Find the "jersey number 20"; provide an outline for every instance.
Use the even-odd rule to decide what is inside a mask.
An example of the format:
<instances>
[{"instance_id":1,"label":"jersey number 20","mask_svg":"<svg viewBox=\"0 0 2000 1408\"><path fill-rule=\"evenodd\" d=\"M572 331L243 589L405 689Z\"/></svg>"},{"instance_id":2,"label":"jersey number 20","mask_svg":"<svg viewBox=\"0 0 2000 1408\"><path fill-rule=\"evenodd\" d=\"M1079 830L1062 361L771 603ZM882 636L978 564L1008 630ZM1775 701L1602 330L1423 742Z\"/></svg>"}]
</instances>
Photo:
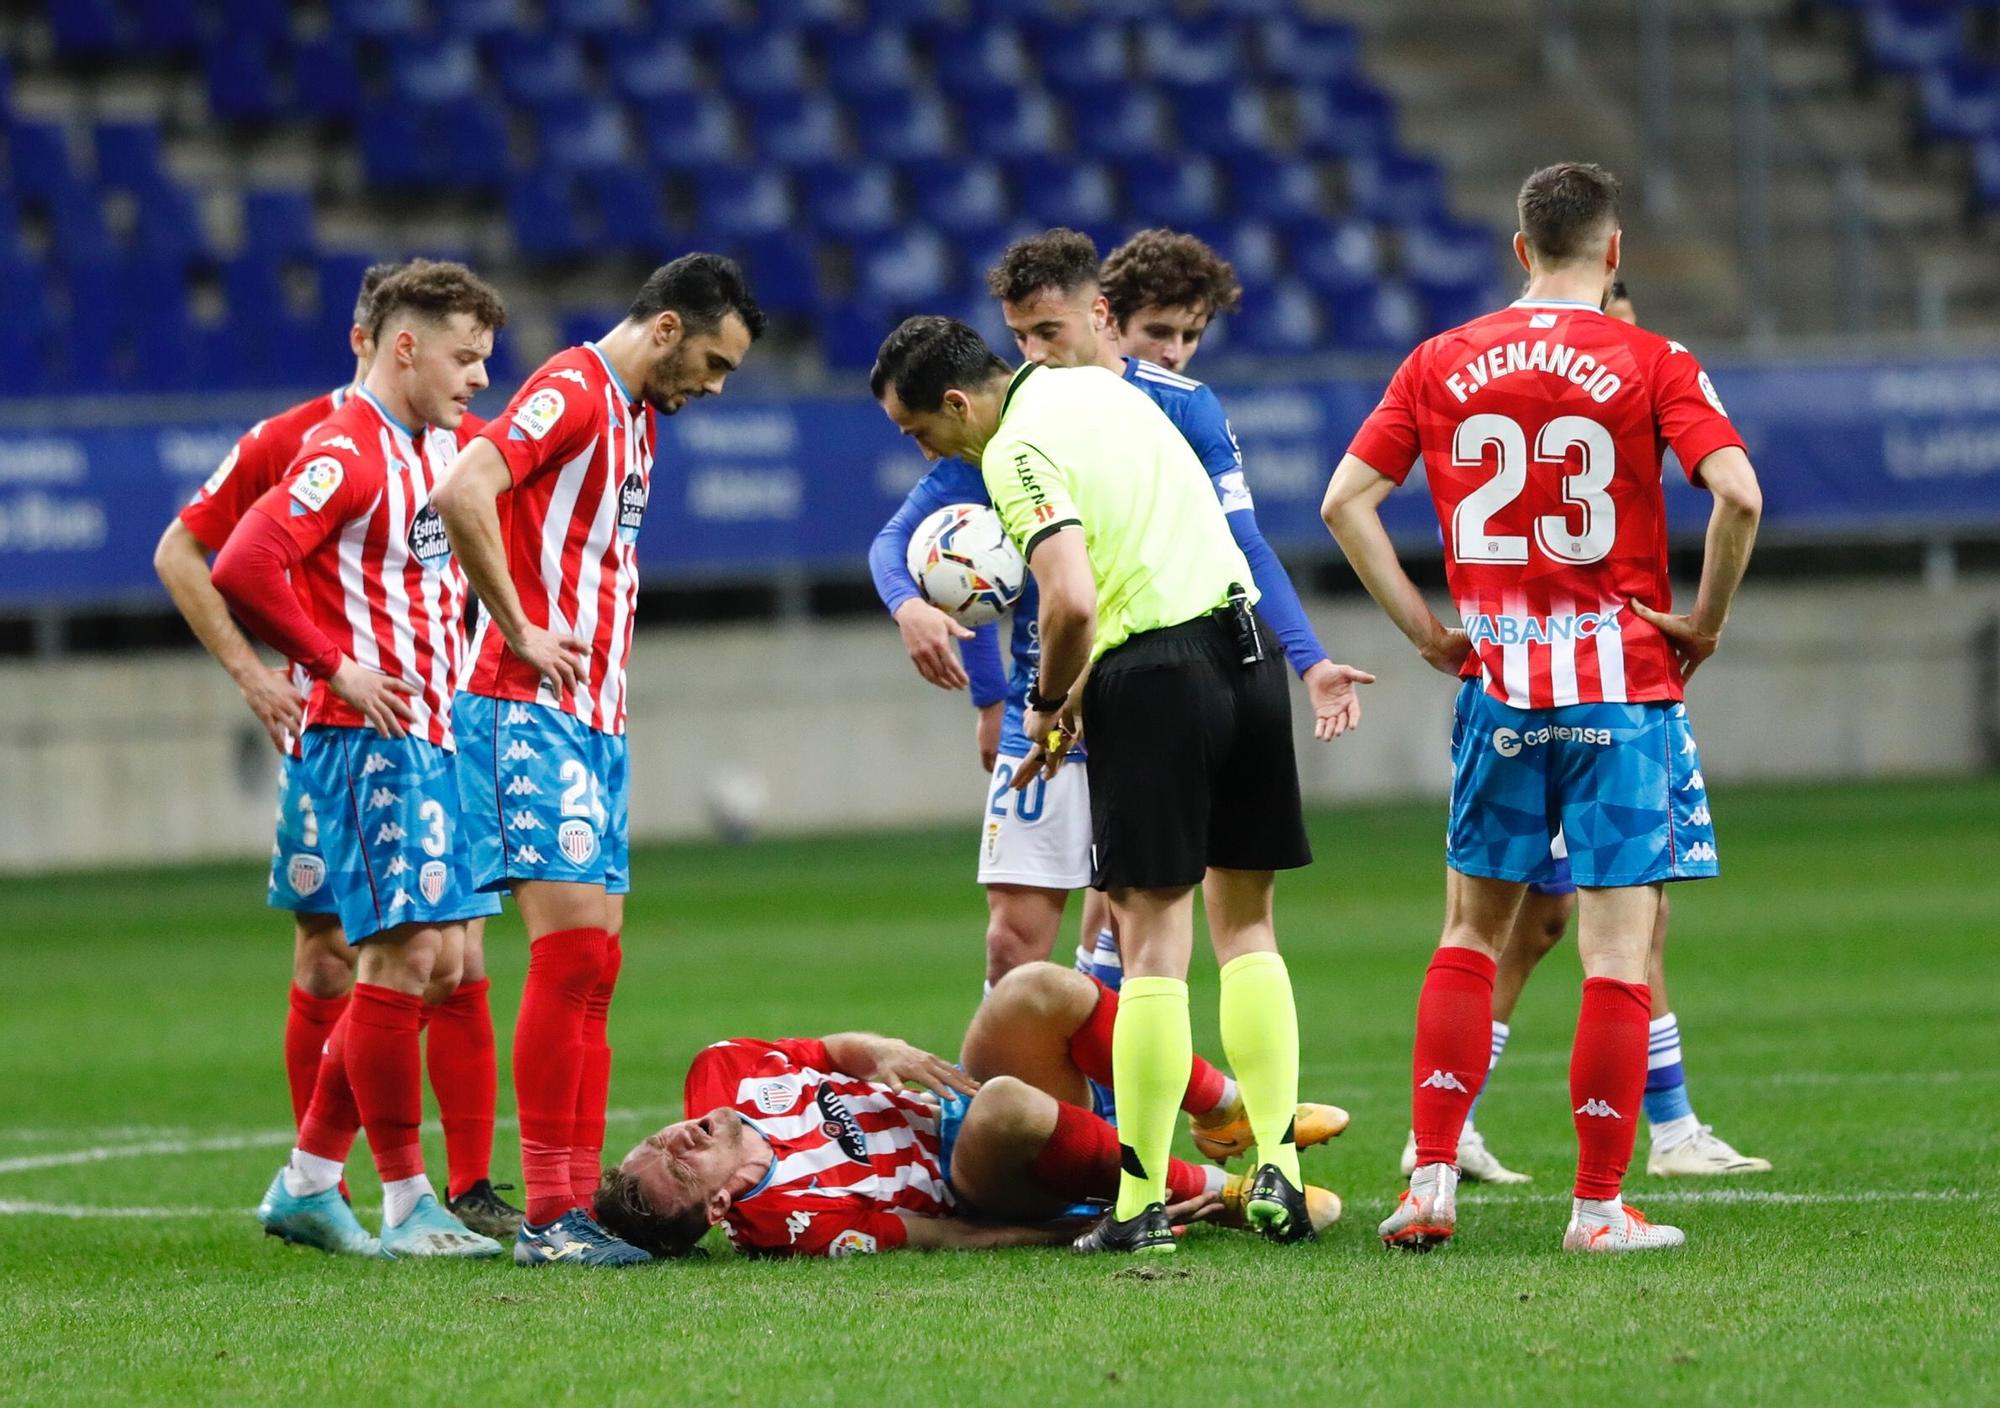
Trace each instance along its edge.
<instances>
[{"instance_id":1,"label":"jersey number 20","mask_svg":"<svg viewBox=\"0 0 2000 1408\"><path fill-rule=\"evenodd\" d=\"M1615 447L1610 433L1598 422L1579 416L1561 416L1546 423L1536 441L1536 463L1563 465L1572 446L1582 450L1580 471L1562 477L1564 500L1580 516L1573 529L1568 513L1539 516L1534 523L1534 540L1544 556L1566 564L1585 565L1602 560L1612 549L1616 535L1615 506L1605 491L1615 471ZM1489 445L1499 451L1496 475L1463 497L1453 516L1453 555L1462 563L1526 564L1529 559L1528 537L1488 532L1490 520L1524 492L1529 469L1525 430L1514 418L1486 412L1469 417L1458 426L1453 445L1454 464L1467 468L1482 465Z\"/></svg>"}]
</instances>

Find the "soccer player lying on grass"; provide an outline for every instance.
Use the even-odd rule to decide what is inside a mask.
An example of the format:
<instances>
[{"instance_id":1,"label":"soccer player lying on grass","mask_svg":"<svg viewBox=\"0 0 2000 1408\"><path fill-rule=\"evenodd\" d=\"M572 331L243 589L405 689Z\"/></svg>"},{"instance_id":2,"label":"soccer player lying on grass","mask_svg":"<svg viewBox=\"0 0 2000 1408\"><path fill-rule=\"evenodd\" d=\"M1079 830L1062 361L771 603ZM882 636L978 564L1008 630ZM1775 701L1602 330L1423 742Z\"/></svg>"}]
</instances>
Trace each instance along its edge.
<instances>
[{"instance_id":1,"label":"soccer player lying on grass","mask_svg":"<svg viewBox=\"0 0 2000 1408\"><path fill-rule=\"evenodd\" d=\"M853 1032L814 1040L725 1040L695 1057L683 1091L688 1118L651 1135L603 1178L594 1201L598 1220L616 1235L661 1257L686 1253L719 1221L735 1246L749 1253L841 1256L903 1247L968 1249L1067 1242L1076 1228L1057 1224L1082 1202L1113 1198L1120 1178L1118 1133L1086 1108L1088 1079L1110 1085L1117 996L1094 979L1057 965L1036 962L1011 970L983 1001L967 1031L959 1067L893 1038ZM1183 1102L1197 1149L1219 1163L1247 1151L1253 1139L1232 1079L1197 1056ZM1249 1177L1174 1159L1167 1178L1173 1219L1240 1226ZM1334 1106L1300 1104L1294 1125L1299 1146L1322 1143L1343 1131L1349 1116ZM1327 1189L1306 1189L1314 1233L1339 1218L1341 1200Z\"/></svg>"}]
</instances>

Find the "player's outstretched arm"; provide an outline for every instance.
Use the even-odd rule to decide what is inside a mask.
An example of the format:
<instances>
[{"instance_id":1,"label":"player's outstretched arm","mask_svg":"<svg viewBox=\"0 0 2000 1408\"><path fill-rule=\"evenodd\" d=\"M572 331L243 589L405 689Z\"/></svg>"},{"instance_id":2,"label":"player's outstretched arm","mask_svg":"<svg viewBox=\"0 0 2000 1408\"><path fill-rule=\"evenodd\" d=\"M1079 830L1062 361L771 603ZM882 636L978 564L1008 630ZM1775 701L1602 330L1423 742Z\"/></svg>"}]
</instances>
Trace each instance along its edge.
<instances>
[{"instance_id":1,"label":"player's outstretched arm","mask_svg":"<svg viewBox=\"0 0 2000 1408\"><path fill-rule=\"evenodd\" d=\"M941 1098L954 1093L972 1095L980 1086L959 1068L937 1056L898 1039L866 1032L847 1032L822 1038L829 1058L840 1072L858 1079L896 1086L910 1084L923 1085Z\"/></svg>"},{"instance_id":2,"label":"player's outstretched arm","mask_svg":"<svg viewBox=\"0 0 2000 1408\"><path fill-rule=\"evenodd\" d=\"M1024 1226L976 1223L956 1218L925 1217L909 1213L897 1212L906 1229L906 1247L917 1250L982 1250L1016 1247L1068 1244L1077 1234L1076 1227L1063 1224Z\"/></svg>"},{"instance_id":3,"label":"player's outstretched arm","mask_svg":"<svg viewBox=\"0 0 2000 1408\"><path fill-rule=\"evenodd\" d=\"M1683 679L1689 677L1716 650L1735 594L1747 570L1762 512L1761 490L1749 458L1739 446L1728 446L1703 457L1696 466L1695 477L1715 498L1706 535L1702 575L1694 609L1685 615L1669 615L1637 601L1631 603L1633 612L1668 635L1681 659Z\"/></svg>"},{"instance_id":4,"label":"player's outstretched arm","mask_svg":"<svg viewBox=\"0 0 2000 1408\"><path fill-rule=\"evenodd\" d=\"M562 693L576 687L589 654L586 642L539 628L529 620L511 579L497 504L500 496L513 488L513 474L499 451L487 439L473 439L434 491L430 500L440 515L450 544L481 603L513 653Z\"/></svg>"},{"instance_id":5,"label":"player's outstretched arm","mask_svg":"<svg viewBox=\"0 0 2000 1408\"><path fill-rule=\"evenodd\" d=\"M156 547L154 562L157 575L190 629L235 682L276 749L284 752L286 736L298 734L302 721L304 703L281 669L268 668L231 617L229 607L213 584L206 547L179 517L171 520Z\"/></svg>"},{"instance_id":6,"label":"player's outstretched arm","mask_svg":"<svg viewBox=\"0 0 2000 1408\"><path fill-rule=\"evenodd\" d=\"M1437 618L1401 565L1392 541L1380 520L1380 507L1396 483L1350 453L1342 458L1323 501L1322 519L1367 590L1432 667L1455 677L1470 648L1465 631L1447 627Z\"/></svg>"}]
</instances>

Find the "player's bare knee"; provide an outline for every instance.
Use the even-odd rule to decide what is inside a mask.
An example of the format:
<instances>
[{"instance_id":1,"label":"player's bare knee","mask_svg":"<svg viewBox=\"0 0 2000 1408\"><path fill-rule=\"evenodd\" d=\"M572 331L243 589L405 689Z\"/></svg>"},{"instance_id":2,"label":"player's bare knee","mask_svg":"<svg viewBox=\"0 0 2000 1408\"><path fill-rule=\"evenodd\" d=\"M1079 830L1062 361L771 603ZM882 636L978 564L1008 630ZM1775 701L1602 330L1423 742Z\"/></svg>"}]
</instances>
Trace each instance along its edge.
<instances>
[{"instance_id":1,"label":"player's bare knee","mask_svg":"<svg viewBox=\"0 0 2000 1408\"><path fill-rule=\"evenodd\" d=\"M996 913L989 921L986 937L989 976L996 983L1021 967L1047 957L1046 947L1037 944L1035 938L1005 916Z\"/></svg>"},{"instance_id":2,"label":"player's bare knee","mask_svg":"<svg viewBox=\"0 0 2000 1408\"><path fill-rule=\"evenodd\" d=\"M1025 1081L1011 1075L997 1075L983 1082L965 1117L965 1129L968 1133L977 1128L991 1134L1012 1133L1031 1123L1038 1102L1048 1098Z\"/></svg>"},{"instance_id":3,"label":"player's bare knee","mask_svg":"<svg viewBox=\"0 0 2000 1408\"><path fill-rule=\"evenodd\" d=\"M331 916L301 916L296 918L293 981L301 990L315 998L341 997L351 989L354 979L355 958L337 921Z\"/></svg>"},{"instance_id":4,"label":"player's bare knee","mask_svg":"<svg viewBox=\"0 0 2000 1408\"><path fill-rule=\"evenodd\" d=\"M1072 969L1038 959L1014 967L996 982L988 1001L1010 1017L1040 1022L1069 1015L1081 1004L1085 1015L1096 1000L1096 988L1090 979Z\"/></svg>"}]
</instances>

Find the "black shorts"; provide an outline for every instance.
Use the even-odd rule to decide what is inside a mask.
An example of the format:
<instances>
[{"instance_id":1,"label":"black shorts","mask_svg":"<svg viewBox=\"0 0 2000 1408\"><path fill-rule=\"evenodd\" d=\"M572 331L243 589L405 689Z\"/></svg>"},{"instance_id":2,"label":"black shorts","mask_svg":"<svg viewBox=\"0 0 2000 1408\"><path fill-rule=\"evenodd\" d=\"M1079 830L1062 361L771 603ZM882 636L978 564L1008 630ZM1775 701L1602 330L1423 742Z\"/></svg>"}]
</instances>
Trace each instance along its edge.
<instances>
[{"instance_id":1,"label":"black shorts","mask_svg":"<svg viewBox=\"0 0 2000 1408\"><path fill-rule=\"evenodd\" d=\"M1253 871L1298 868L1310 863L1293 745L1287 665L1274 637L1260 622L1267 658L1252 667L1240 665L1228 626L1213 616L1137 635L1101 657L1087 679L1082 708L1092 809L1094 885L1100 888L1165 888L1198 883L1209 866Z\"/></svg>"}]
</instances>

